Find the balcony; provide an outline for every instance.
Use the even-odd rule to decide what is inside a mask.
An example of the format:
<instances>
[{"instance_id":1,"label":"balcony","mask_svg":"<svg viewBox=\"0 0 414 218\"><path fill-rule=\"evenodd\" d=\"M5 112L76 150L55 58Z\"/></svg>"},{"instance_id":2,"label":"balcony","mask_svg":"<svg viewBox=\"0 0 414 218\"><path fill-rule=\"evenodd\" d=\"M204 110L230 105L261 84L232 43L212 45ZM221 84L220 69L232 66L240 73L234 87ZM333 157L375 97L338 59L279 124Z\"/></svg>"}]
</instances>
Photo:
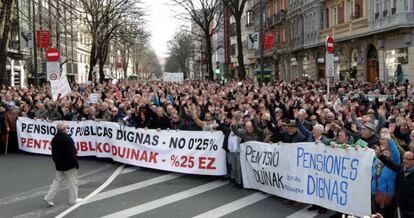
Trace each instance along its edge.
<instances>
[{"instance_id":1,"label":"balcony","mask_svg":"<svg viewBox=\"0 0 414 218\"><path fill-rule=\"evenodd\" d=\"M272 16L267 18L266 21L266 27L269 28L275 26L273 25L277 25L286 20L286 12L285 10L281 10L279 13L275 14Z\"/></svg>"}]
</instances>

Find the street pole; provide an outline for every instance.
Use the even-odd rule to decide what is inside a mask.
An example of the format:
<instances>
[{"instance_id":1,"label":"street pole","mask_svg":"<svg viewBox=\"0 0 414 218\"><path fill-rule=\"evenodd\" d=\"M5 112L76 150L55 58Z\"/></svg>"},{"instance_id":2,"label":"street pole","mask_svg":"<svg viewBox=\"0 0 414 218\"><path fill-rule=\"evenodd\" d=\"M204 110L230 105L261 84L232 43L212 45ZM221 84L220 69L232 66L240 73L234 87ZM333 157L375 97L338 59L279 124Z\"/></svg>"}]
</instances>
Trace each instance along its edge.
<instances>
[{"instance_id":1,"label":"street pole","mask_svg":"<svg viewBox=\"0 0 414 218\"><path fill-rule=\"evenodd\" d=\"M260 63L260 71L259 84L260 86L263 80L263 73L264 69L263 62L263 0L260 0L259 10L260 12L260 28L259 39Z\"/></svg>"},{"instance_id":2,"label":"street pole","mask_svg":"<svg viewBox=\"0 0 414 218\"><path fill-rule=\"evenodd\" d=\"M35 0L32 0L32 11L33 16L32 18L32 22L33 46L33 53L34 57L33 64L35 80L35 86L38 87L39 85L38 67L37 58L37 50L36 33L36 26L35 21L36 23L35 5Z\"/></svg>"}]
</instances>

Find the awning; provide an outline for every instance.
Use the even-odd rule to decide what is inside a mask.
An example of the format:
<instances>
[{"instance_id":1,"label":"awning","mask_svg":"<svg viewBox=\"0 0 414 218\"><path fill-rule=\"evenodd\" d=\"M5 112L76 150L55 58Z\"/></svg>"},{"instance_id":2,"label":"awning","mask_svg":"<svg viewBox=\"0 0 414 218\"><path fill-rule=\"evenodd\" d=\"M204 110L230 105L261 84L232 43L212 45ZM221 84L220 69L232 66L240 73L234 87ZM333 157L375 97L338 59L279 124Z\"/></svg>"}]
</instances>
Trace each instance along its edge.
<instances>
[{"instance_id":1,"label":"awning","mask_svg":"<svg viewBox=\"0 0 414 218\"><path fill-rule=\"evenodd\" d=\"M272 69L267 67L268 68L264 68L263 71L265 73L269 73L270 71L270 73L274 71ZM254 70L256 73L260 73L262 71L260 70L262 69L258 68Z\"/></svg>"}]
</instances>

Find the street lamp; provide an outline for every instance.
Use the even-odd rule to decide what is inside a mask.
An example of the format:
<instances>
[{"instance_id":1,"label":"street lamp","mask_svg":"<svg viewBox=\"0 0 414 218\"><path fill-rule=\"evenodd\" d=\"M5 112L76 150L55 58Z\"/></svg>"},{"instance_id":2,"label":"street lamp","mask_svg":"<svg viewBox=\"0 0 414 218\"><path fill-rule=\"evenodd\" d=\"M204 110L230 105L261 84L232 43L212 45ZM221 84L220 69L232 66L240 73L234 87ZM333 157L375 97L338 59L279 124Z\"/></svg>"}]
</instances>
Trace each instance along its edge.
<instances>
[{"instance_id":1,"label":"street lamp","mask_svg":"<svg viewBox=\"0 0 414 218\"><path fill-rule=\"evenodd\" d=\"M263 79L264 66L263 65L263 0L260 0L259 8L260 16L260 28L259 39L260 63L260 70L259 85L262 83Z\"/></svg>"}]
</instances>

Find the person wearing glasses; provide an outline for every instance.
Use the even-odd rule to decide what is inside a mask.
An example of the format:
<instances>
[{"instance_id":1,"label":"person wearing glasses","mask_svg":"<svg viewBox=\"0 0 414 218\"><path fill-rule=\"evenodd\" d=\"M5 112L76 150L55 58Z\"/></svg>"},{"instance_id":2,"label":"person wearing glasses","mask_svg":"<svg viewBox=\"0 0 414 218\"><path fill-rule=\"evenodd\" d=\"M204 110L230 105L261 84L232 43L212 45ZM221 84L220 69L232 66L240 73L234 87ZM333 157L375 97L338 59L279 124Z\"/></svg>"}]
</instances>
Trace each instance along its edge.
<instances>
[{"instance_id":1,"label":"person wearing glasses","mask_svg":"<svg viewBox=\"0 0 414 218\"><path fill-rule=\"evenodd\" d=\"M403 164L399 164L390 159L380 151L378 149L377 153L379 160L386 166L392 170L397 173L397 177L396 181L397 187L397 204L400 209L401 218L414 218L414 151L409 151L405 152L403 158Z\"/></svg>"}]
</instances>

